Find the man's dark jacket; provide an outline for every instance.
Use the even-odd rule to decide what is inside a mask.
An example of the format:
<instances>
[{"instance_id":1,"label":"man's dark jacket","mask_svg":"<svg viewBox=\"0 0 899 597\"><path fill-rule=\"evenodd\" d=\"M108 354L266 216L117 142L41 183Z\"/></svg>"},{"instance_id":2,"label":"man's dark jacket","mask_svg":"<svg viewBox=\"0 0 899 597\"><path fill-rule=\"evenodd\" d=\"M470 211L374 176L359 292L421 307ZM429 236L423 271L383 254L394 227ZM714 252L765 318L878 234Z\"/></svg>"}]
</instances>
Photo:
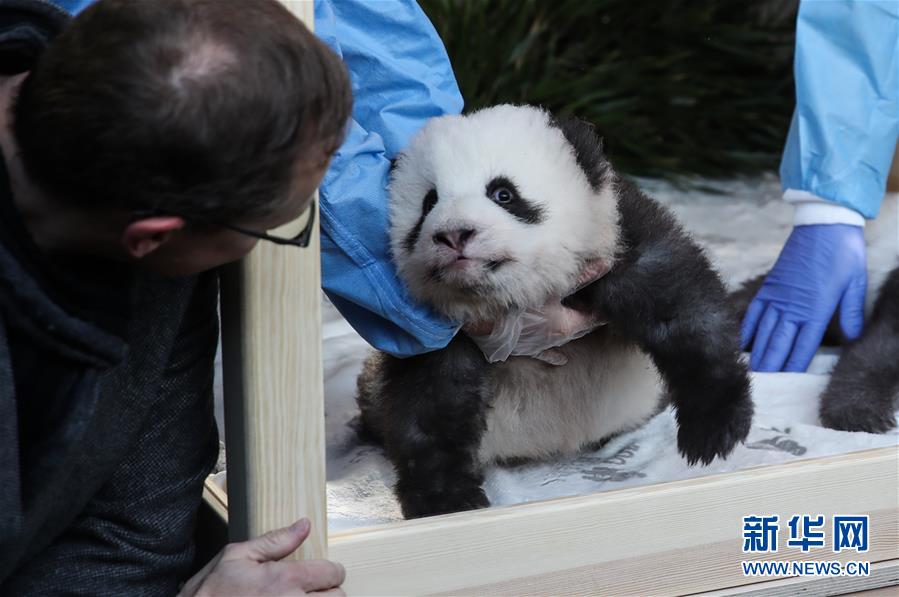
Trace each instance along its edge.
<instances>
[{"instance_id":1,"label":"man's dark jacket","mask_svg":"<svg viewBox=\"0 0 899 597\"><path fill-rule=\"evenodd\" d=\"M193 529L204 479L215 462L219 442L212 413L213 370L217 336L217 279L213 273L187 278L167 279L96 259L41 255L32 242L13 203L6 168L0 160L0 594L173 595L191 566ZM67 16L42 0L0 0L0 75L24 71L50 37L66 24Z\"/></svg>"}]
</instances>

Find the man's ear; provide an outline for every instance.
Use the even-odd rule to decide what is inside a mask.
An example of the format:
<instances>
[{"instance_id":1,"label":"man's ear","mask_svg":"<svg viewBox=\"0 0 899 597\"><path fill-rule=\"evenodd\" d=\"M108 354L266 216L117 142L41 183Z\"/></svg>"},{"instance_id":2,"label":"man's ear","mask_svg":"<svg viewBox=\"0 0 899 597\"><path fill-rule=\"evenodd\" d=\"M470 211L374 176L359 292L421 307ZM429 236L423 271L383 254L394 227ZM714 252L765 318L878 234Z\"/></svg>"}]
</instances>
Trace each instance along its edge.
<instances>
[{"instance_id":1,"label":"man's ear","mask_svg":"<svg viewBox=\"0 0 899 597\"><path fill-rule=\"evenodd\" d=\"M156 250L167 242L175 232L183 228L185 224L183 218L172 216L156 216L132 221L124 230L121 241L128 255L136 259L141 259Z\"/></svg>"}]
</instances>

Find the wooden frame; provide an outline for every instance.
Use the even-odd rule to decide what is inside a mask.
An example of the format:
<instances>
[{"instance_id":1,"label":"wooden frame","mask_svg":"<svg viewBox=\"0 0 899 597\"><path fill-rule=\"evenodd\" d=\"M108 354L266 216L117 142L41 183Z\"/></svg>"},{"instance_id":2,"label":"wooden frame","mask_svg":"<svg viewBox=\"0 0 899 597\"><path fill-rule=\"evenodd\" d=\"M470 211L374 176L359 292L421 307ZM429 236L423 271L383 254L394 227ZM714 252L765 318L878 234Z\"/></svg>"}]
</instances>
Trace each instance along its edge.
<instances>
[{"instance_id":1,"label":"wooden frame","mask_svg":"<svg viewBox=\"0 0 899 597\"><path fill-rule=\"evenodd\" d=\"M229 523L231 540L241 540L308 516L314 525L311 538L296 555L303 558L330 557L346 566L348 595L474 594L691 594L704 591L751 592L775 595L807 591L832 594L899 583L899 446L628 489L405 522L327 535L325 487L319 248L317 233L307 251L261 243L248 258L222 276L222 311L229 496L209 481L204 498ZM751 514L778 514L783 521L795 514L868 514L871 550L862 557L830 553L829 548L804 554L796 550L761 556L742 554L742 517ZM739 564L742 560L868 560L873 566L869 577L771 580L745 577ZM282 0L311 28L312 0Z\"/></svg>"},{"instance_id":2,"label":"wooden frame","mask_svg":"<svg viewBox=\"0 0 899 597\"><path fill-rule=\"evenodd\" d=\"M344 588L349 595L463 594L468 595L529 594L684 595L705 592L763 591L767 594L792 594L810 588L830 594L899 584L899 447L891 447L646 486L404 522L336 533L329 537L329 556L345 565L349 574ZM785 533L781 531L778 554L742 554L742 516L753 514L778 515L783 522L795 513L812 515L867 514L870 520L870 552L832 554L830 540L824 547L807 553L785 547ZM873 565L869 577L809 578L755 578L742 575L741 561L866 561ZM208 498L223 512L227 512L227 497L213 485Z\"/></svg>"},{"instance_id":3,"label":"wooden frame","mask_svg":"<svg viewBox=\"0 0 899 597\"><path fill-rule=\"evenodd\" d=\"M322 558L327 552L325 497L325 455L323 373L321 353L321 317L319 236L316 230L307 249L262 242L241 262L228 268L222 276L222 324L223 378L225 393L225 424L231 508L229 534L232 541L242 540L292 523L303 515L312 521L312 532L296 555L303 558ZM311 29L313 25L313 0L282 0L287 7ZM297 221L276 232L291 237L302 229L303 221Z\"/></svg>"}]
</instances>

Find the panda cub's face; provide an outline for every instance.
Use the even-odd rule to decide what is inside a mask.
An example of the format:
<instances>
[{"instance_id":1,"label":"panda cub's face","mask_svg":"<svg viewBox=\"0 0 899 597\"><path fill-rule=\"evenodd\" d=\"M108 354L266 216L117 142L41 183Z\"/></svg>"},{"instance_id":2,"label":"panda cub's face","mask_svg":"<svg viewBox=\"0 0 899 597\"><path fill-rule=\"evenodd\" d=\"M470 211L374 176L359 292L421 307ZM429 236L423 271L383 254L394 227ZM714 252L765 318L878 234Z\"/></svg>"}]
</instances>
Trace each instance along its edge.
<instances>
[{"instance_id":1,"label":"panda cub's face","mask_svg":"<svg viewBox=\"0 0 899 597\"><path fill-rule=\"evenodd\" d=\"M432 120L415 136L396 164L390 185L391 248L402 279L416 298L428 302L447 317L463 322L496 318L512 308L539 306L552 296L562 296L570 289L586 259L603 258L611 266L618 240L618 212L611 176L591 177L579 165L574 148L546 111L534 107L500 105L465 116L447 116ZM611 173L605 162L593 165Z\"/></svg>"}]
</instances>

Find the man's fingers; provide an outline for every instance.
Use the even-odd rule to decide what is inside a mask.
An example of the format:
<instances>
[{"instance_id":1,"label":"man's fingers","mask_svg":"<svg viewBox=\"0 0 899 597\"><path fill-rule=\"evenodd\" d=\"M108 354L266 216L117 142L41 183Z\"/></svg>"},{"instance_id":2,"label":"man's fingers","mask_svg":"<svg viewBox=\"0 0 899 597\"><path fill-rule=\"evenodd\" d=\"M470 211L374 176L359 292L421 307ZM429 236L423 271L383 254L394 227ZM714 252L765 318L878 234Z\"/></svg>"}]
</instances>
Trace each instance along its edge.
<instances>
[{"instance_id":1,"label":"man's fingers","mask_svg":"<svg viewBox=\"0 0 899 597\"><path fill-rule=\"evenodd\" d=\"M741 349L746 350L752 344L752 340L755 335L758 324L765 310L765 303L755 298L750 304L744 317L741 327Z\"/></svg>"},{"instance_id":2,"label":"man's fingers","mask_svg":"<svg viewBox=\"0 0 899 597\"><path fill-rule=\"evenodd\" d=\"M813 323L809 323L804 325L799 332L791 355L784 368L785 372L804 372L806 371L822 340L827 326Z\"/></svg>"},{"instance_id":3,"label":"man's fingers","mask_svg":"<svg viewBox=\"0 0 899 597\"><path fill-rule=\"evenodd\" d=\"M753 346L750 361L750 366L752 370L758 371L761 362L768 348L769 340L780 318L780 313L774 306L768 305L758 325L753 342Z\"/></svg>"},{"instance_id":4,"label":"man's fingers","mask_svg":"<svg viewBox=\"0 0 899 597\"><path fill-rule=\"evenodd\" d=\"M844 338L851 341L860 337L863 330L864 320L865 299L867 290L867 277L865 271L863 275L856 277L849 285L844 293L840 303L840 325Z\"/></svg>"},{"instance_id":5,"label":"man's fingers","mask_svg":"<svg viewBox=\"0 0 899 597\"><path fill-rule=\"evenodd\" d=\"M271 531L257 538L244 542L230 545L226 548L225 559L248 558L258 562L275 561L282 559L297 549L308 536L310 529L310 521L304 518L290 526Z\"/></svg>"},{"instance_id":6,"label":"man's fingers","mask_svg":"<svg viewBox=\"0 0 899 597\"><path fill-rule=\"evenodd\" d=\"M759 364L758 371L767 372L773 372L780 371L791 352L799 329L796 323L788 321L781 317L780 321L770 337L766 351Z\"/></svg>"},{"instance_id":7,"label":"man's fingers","mask_svg":"<svg viewBox=\"0 0 899 597\"><path fill-rule=\"evenodd\" d=\"M296 567L300 585L305 592L323 591L339 587L345 581L345 569L340 563L325 560L310 560L299 562L291 562L290 564Z\"/></svg>"}]
</instances>

